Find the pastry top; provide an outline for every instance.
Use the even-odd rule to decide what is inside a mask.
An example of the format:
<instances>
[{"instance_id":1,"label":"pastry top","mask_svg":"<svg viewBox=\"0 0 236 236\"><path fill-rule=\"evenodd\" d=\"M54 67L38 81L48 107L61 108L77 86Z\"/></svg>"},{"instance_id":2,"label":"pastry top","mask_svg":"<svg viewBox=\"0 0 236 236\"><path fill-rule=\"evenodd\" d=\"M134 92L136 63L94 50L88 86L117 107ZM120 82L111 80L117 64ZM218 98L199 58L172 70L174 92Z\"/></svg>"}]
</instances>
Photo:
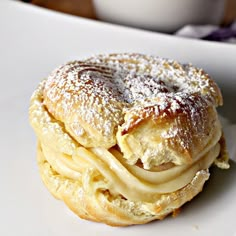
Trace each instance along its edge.
<instances>
[{"instance_id":1,"label":"pastry top","mask_svg":"<svg viewBox=\"0 0 236 236\"><path fill-rule=\"evenodd\" d=\"M215 107L222 104L222 95L216 83L202 70L190 65L184 65L171 60L138 54L111 54L96 56L83 61L76 61L65 64L54 70L45 82L43 90L43 96L44 104L53 117L62 122L69 133L76 141L85 147L94 147L111 148L117 144L130 164L140 163L146 169L150 169L154 166L179 165L191 162L198 157L199 153L204 150L212 138L219 140L221 133L221 128Z\"/></svg>"}]
</instances>

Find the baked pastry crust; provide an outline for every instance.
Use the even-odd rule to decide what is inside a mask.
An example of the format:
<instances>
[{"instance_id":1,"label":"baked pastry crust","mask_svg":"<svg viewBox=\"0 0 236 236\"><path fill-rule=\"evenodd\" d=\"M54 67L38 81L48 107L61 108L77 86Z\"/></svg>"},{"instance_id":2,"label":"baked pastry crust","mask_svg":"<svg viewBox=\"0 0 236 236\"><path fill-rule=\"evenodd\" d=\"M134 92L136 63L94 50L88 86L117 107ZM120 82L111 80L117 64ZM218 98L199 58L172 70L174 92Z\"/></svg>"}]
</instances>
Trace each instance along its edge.
<instances>
[{"instance_id":1,"label":"baked pastry crust","mask_svg":"<svg viewBox=\"0 0 236 236\"><path fill-rule=\"evenodd\" d=\"M189 65L183 65L174 61L155 57L137 54L111 54L97 56L81 61L70 62L56 69L47 79L42 82L32 96L30 108L30 121L38 138L38 147L37 151L39 168L43 181L54 196L62 200L78 215L82 218L117 226L146 223L156 219L162 219L191 199L201 191L205 182L209 177L208 168L216 161L217 165L224 168L228 168L228 159L223 137L221 125L217 114L216 107L223 104L221 92L215 82L202 70ZM218 158L223 153L224 157Z\"/></svg>"}]
</instances>

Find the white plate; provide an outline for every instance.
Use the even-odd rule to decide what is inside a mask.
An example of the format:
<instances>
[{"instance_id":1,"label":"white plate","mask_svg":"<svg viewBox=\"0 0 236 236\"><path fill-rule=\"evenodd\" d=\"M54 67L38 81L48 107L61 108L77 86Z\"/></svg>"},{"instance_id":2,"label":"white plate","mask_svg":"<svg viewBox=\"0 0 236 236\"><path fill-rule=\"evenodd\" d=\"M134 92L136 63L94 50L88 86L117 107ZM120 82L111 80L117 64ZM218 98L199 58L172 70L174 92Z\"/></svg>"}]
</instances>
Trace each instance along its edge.
<instances>
[{"instance_id":1,"label":"white plate","mask_svg":"<svg viewBox=\"0 0 236 236\"><path fill-rule=\"evenodd\" d=\"M165 35L105 24L56 13L17 2L1 0L0 5L0 110L1 114L0 133L1 154L0 159L0 235L17 235L21 236L32 235L38 236L45 235L54 235L58 236L71 235L122 235L136 236L147 235L202 235L236 235L235 217L236 207L235 201L236 187L234 181L236 177L236 164L232 162L230 171L213 170L212 178L207 184L203 192L190 203L183 207L182 213L174 220L170 217L163 221L157 221L146 225L121 228L114 228L101 224L81 220L68 210L63 203L56 200L50 195L40 180L35 158L36 141L34 133L28 123L28 113L29 99L38 82L50 72L55 66L72 59L83 58L95 53L114 52L139 52L169 57L185 62L189 62L202 67L206 70L218 81L222 88L225 96L225 107L220 113L236 122L235 102L236 94L236 46L217 43L200 42L195 40L188 40Z\"/></svg>"}]
</instances>

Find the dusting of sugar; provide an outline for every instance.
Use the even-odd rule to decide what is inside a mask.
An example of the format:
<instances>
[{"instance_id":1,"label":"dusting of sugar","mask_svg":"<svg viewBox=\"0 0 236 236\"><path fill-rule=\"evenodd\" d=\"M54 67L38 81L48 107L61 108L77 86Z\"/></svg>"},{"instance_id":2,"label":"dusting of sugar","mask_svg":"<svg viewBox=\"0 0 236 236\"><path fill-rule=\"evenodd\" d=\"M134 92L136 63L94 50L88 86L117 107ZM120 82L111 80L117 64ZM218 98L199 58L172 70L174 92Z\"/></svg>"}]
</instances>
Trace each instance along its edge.
<instances>
[{"instance_id":1,"label":"dusting of sugar","mask_svg":"<svg viewBox=\"0 0 236 236\"><path fill-rule=\"evenodd\" d=\"M80 118L106 136L113 135L118 125L122 124L124 117L124 113L129 112L134 115L125 123L124 128L128 128L133 121L132 117L136 117L140 115L140 111L146 109L146 116L154 113L156 117L160 115L165 116L178 111L187 112L190 114L192 120L197 124L199 120L203 119L202 114L197 115L196 110L204 104L214 103L214 91L210 89L210 78L202 71L190 65L183 65L174 61L151 56L146 56L138 54L115 54L111 55L102 55L93 57L84 61L74 61L60 67L51 74L46 82L45 88L47 99L56 105L54 111L51 107L50 113L55 114L62 111L65 120L71 111L78 112ZM78 127L75 135L83 135L85 131ZM175 135L176 131L174 129L172 134L168 133L168 136ZM195 126L199 129L199 124Z\"/></svg>"}]
</instances>

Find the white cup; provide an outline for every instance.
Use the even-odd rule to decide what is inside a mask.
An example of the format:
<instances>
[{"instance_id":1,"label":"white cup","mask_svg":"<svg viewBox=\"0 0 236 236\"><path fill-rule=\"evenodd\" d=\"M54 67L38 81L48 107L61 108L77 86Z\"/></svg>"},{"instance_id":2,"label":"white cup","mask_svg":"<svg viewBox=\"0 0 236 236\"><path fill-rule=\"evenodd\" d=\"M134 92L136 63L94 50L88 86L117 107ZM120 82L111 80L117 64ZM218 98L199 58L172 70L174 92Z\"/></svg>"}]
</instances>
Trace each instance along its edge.
<instances>
[{"instance_id":1,"label":"white cup","mask_svg":"<svg viewBox=\"0 0 236 236\"><path fill-rule=\"evenodd\" d=\"M126 25L153 30L164 32L173 32L187 24L219 24L223 18L225 5L225 0L93 0L96 13L98 18L105 21Z\"/></svg>"}]
</instances>

